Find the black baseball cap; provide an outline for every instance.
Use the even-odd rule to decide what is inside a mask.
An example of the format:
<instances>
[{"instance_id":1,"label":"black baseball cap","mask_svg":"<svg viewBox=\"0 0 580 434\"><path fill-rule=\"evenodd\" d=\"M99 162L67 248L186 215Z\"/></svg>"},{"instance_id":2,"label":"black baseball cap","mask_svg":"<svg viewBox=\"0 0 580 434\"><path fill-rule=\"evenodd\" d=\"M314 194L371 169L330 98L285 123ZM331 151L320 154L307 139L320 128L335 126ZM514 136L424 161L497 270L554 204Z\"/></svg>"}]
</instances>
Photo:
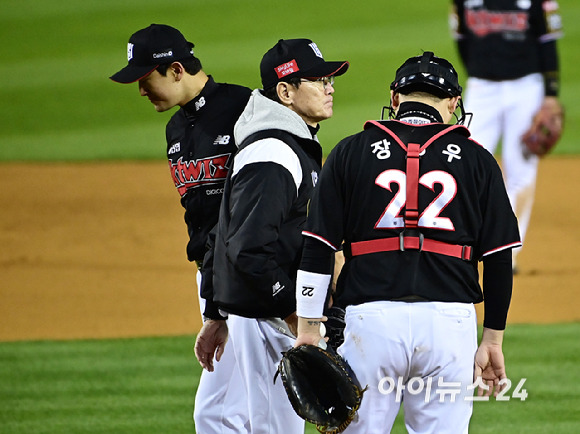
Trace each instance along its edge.
<instances>
[{"instance_id":1,"label":"black baseball cap","mask_svg":"<svg viewBox=\"0 0 580 434\"><path fill-rule=\"evenodd\" d=\"M390 85L390 89L398 93L407 94L416 91L422 91L443 98L460 96L463 88L459 85L457 72L451 63L443 58L435 56L433 52L427 51L421 55L409 58L397 69L395 78Z\"/></svg>"},{"instance_id":2,"label":"black baseball cap","mask_svg":"<svg viewBox=\"0 0 580 434\"><path fill-rule=\"evenodd\" d=\"M140 30L136 32L130 37L127 48L128 65L115 74L110 77L113 81L121 83L133 83L147 76L162 64L170 64L175 61L180 61L194 58L193 48L194 44L187 41L180 31L170 26L161 24L152 24L148 27Z\"/></svg>"},{"instance_id":3,"label":"black baseball cap","mask_svg":"<svg viewBox=\"0 0 580 434\"><path fill-rule=\"evenodd\" d=\"M349 66L349 62L345 61L337 61L329 62L325 61L322 54L316 44L312 41L308 39L280 39L263 57L260 66L261 77L263 89L268 89L274 86L279 82L295 77L304 78L318 78L330 76L338 76L344 74L347 70Z\"/></svg>"}]
</instances>

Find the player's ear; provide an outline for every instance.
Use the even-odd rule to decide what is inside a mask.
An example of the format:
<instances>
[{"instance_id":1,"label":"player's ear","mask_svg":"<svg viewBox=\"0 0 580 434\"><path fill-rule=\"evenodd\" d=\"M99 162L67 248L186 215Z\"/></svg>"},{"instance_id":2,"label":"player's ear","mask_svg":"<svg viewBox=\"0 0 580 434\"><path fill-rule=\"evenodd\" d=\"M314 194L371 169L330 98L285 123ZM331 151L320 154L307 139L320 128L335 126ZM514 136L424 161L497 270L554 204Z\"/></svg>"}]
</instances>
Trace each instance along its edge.
<instances>
[{"instance_id":1,"label":"player's ear","mask_svg":"<svg viewBox=\"0 0 580 434\"><path fill-rule=\"evenodd\" d=\"M448 109L450 114L452 114L456 111L460 97L461 96L457 96L449 99Z\"/></svg>"},{"instance_id":2,"label":"player's ear","mask_svg":"<svg viewBox=\"0 0 580 434\"><path fill-rule=\"evenodd\" d=\"M292 92L290 88L292 85L288 83L284 82L278 82L276 86L276 90L278 97L283 105L290 105L292 101L291 92Z\"/></svg>"},{"instance_id":3,"label":"player's ear","mask_svg":"<svg viewBox=\"0 0 580 434\"><path fill-rule=\"evenodd\" d=\"M392 89L390 92L390 97L391 107L396 111L398 110L400 103L399 93L395 93Z\"/></svg>"},{"instance_id":4,"label":"player's ear","mask_svg":"<svg viewBox=\"0 0 580 434\"><path fill-rule=\"evenodd\" d=\"M170 66L169 70L172 75L175 79L175 81L180 81L183 76L184 71L185 73L185 69L183 66L180 62L173 62Z\"/></svg>"}]
</instances>

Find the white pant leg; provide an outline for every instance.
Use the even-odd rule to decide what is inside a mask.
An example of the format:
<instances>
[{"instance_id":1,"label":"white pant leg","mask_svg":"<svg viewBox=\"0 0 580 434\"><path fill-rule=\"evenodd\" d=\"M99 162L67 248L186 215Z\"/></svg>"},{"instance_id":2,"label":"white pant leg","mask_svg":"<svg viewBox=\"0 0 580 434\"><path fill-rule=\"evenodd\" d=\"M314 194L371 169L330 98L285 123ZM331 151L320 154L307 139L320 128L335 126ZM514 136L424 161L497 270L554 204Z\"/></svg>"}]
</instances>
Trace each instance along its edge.
<instances>
[{"instance_id":1,"label":"white pant leg","mask_svg":"<svg viewBox=\"0 0 580 434\"><path fill-rule=\"evenodd\" d=\"M413 338L412 348L410 378L414 378L414 390L406 389L404 394L405 423L409 434L456 434L467 433L472 412L472 401L466 398L474 394L468 389L473 383L474 356L477 348L477 324L474 306L470 304L432 302L430 303L411 303L411 331ZM421 392L417 393L421 384L425 387ZM430 394L425 393L430 382Z\"/></svg>"},{"instance_id":2,"label":"white pant leg","mask_svg":"<svg viewBox=\"0 0 580 434\"><path fill-rule=\"evenodd\" d=\"M234 315L230 315L229 319L231 326L230 340L233 345L236 361L242 374L240 384L244 387L246 400L248 404L251 434L271 434L275 433L296 434L304 432L305 422L296 414L291 405L280 378L274 383L273 380L283 353L293 347L295 339L283 333L268 320L246 318ZM284 327L283 321L278 319L280 327Z\"/></svg>"},{"instance_id":3,"label":"white pant leg","mask_svg":"<svg viewBox=\"0 0 580 434\"><path fill-rule=\"evenodd\" d=\"M536 73L518 79L499 82L474 78L468 78L466 93L466 110L474 113L470 128L472 137L493 154L501 138L502 145L501 163L508 195L514 211L517 216L521 239L525 239L533 207L539 158L527 152L521 138L531 124L533 117L540 107L544 97L544 88L542 76ZM514 259L520 249L513 249Z\"/></svg>"},{"instance_id":4,"label":"white pant leg","mask_svg":"<svg viewBox=\"0 0 580 434\"><path fill-rule=\"evenodd\" d=\"M538 74L533 74L521 78L503 83L503 91L505 111L503 130L502 159L502 168L505 176L507 192L518 220L521 239L524 240L529 223L533 206L539 159L536 155L529 154L521 139L530 126L534 116L541 106L544 96L544 88L542 76Z\"/></svg>"},{"instance_id":5,"label":"white pant leg","mask_svg":"<svg viewBox=\"0 0 580 434\"><path fill-rule=\"evenodd\" d=\"M402 402L405 410L405 423L410 433L465 433L471 414L471 402L464 399L467 388L472 384L474 356L477 343L477 327L474 307L468 304L436 303L374 302L347 308L345 336L345 341L338 351L348 361L362 386L368 385L357 417L344 433L389 433ZM446 383L461 381L461 391L464 395L456 397L456 402L452 403L449 396L441 403L436 392L439 376ZM430 395L426 396L424 391L429 380L433 385ZM413 394L406 389L411 380L415 382ZM424 385L423 393L415 393L420 384Z\"/></svg>"},{"instance_id":6,"label":"white pant leg","mask_svg":"<svg viewBox=\"0 0 580 434\"><path fill-rule=\"evenodd\" d=\"M465 100L465 110L473 114L469 128L472 138L487 149L490 153L494 154L498 145L501 136L502 118L503 114L499 103L500 93L501 92L500 83L482 79L470 77L467 81Z\"/></svg>"},{"instance_id":7,"label":"white pant leg","mask_svg":"<svg viewBox=\"0 0 580 434\"><path fill-rule=\"evenodd\" d=\"M206 434L249 433L248 411L243 389L240 383L240 374L236 364L232 344L228 341L223 355L219 362L214 362L214 372L209 372L203 369L199 382L195 398L194 411L193 416L197 433ZM199 297L200 308L203 315L205 300ZM196 277L198 288L200 288L201 280L201 274L199 270Z\"/></svg>"},{"instance_id":8,"label":"white pant leg","mask_svg":"<svg viewBox=\"0 0 580 434\"><path fill-rule=\"evenodd\" d=\"M392 309L393 314L388 314L391 321L385 316L384 303L377 302L358 306L347 306L345 318L346 322L344 343L336 351L348 362L356 376L362 388L368 387L363 396L361 406L353 421L344 432L349 434L354 433L377 434L389 433L400 408L401 402L401 396L396 393L384 393L390 384L383 381L386 377L393 379L406 375L407 367L407 344L402 337L408 334L408 323L401 314ZM392 307L404 305L399 303Z\"/></svg>"}]
</instances>

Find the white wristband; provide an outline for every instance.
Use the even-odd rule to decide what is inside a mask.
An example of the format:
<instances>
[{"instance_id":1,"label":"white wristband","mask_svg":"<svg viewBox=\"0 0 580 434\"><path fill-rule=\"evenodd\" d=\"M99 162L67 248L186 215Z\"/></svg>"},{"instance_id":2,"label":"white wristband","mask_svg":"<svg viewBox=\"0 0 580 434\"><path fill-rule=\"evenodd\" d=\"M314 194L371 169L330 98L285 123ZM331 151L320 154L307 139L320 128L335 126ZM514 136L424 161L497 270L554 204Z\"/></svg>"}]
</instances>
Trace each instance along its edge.
<instances>
[{"instance_id":1,"label":"white wristband","mask_svg":"<svg viewBox=\"0 0 580 434\"><path fill-rule=\"evenodd\" d=\"M331 275L327 274L321 274L298 270L297 276L296 291L297 308L296 310L298 317L309 318L321 318L323 315L324 305L326 298L328 288L330 283Z\"/></svg>"}]
</instances>

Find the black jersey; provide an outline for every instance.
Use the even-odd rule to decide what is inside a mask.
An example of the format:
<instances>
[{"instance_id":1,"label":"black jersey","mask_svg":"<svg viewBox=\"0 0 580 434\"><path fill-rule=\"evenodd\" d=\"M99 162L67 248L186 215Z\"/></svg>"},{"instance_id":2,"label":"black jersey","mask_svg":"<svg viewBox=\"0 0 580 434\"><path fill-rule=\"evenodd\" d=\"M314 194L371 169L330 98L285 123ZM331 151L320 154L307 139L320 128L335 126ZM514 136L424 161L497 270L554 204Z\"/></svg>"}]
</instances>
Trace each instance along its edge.
<instances>
[{"instance_id":1,"label":"black jersey","mask_svg":"<svg viewBox=\"0 0 580 434\"><path fill-rule=\"evenodd\" d=\"M311 204L305 234L338 249L344 241L347 259L337 284L337 304L353 305L376 300L390 300L413 296L435 301L476 303L483 300L479 284L477 263L483 256L521 245L517 223L507 195L499 166L491 153L470 139L467 128L442 124L439 114L431 107L418 103L403 103L399 112L401 121L385 121L366 124L364 131L344 139L331 152L323 168ZM406 233L436 245L469 247L470 255L456 257L415 249L381 251L350 256L350 246L372 240L393 240L397 246L401 232L406 231L407 181L407 152L403 147L410 143L424 144L431 139L431 143L420 155L417 179L418 199L417 228Z\"/></svg>"},{"instance_id":2,"label":"black jersey","mask_svg":"<svg viewBox=\"0 0 580 434\"><path fill-rule=\"evenodd\" d=\"M555 47L548 45L561 36L562 25L557 2L553 0L453 0L455 12L452 22L461 57L469 76L493 80L515 79L536 72L554 71L558 69Z\"/></svg>"},{"instance_id":3,"label":"black jersey","mask_svg":"<svg viewBox=\"0 0 580 434\"><path fill-rule=\"evenodd\" d=\"M182 107L173 115L166 128L167 152L169 167L173 181L181 197L181 203L185 210L185 221L187 225L189 238L187 253L189 261L202 261L206 250L206 243L209 232L217 223L223 188L232 156L237 150L233 133L234 124L245 107L251 93L251 89L237 85L216 83L211 76L199 95Z\"/></svg>"}]
</instances>

